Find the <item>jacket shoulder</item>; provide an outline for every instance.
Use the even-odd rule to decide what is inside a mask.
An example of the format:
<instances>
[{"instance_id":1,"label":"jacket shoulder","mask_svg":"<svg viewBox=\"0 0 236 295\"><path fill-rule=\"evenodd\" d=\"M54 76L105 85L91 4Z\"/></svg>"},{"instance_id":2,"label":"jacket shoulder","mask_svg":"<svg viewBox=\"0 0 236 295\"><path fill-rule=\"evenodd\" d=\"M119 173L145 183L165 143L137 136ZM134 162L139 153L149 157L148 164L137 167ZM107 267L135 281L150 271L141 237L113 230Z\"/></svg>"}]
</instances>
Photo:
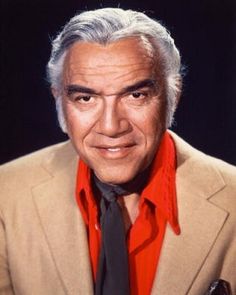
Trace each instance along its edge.
<instances>
[{"instance_id":1,"label":"jacket shoulder","mask_svg":"<svg viewBox=\"0 0 236 295\"><path fill-rule=\"evenodd\" d=\"M57 153L56 152L64 149L68 143L69 142L63 142L57 144L46 147L26 155L13 160L4 164L0 165L0 175L3 176L8 174L9 173L11 174L16 172L20 172L29 171L27 170L33 167L36 167L42 163L44 159L45 159L53 153Z\"/></svg>"},{"instance_id":2,"label":"jacket shoulder","mask_svg":"<svg viewBox=\"0 0 236 295\"><path fill-rule=\"evenodd\" d=\"M70 142L64 142L62 143L56 144L42 149L27 155L19 158L7 163L0 166L0 199L4 198L4 203L7 198L13 198L14 195L20 195L24 191L28 190L35 185L51 177L53 169L58 170L62 169L62 167L66 165L73 154L73 149L71 146Z\"/></svg>"},{"instance_id":3,"label":"jacket shoulder","mask_svg":"<svg viewBox=\"0 0 236 295\"><path fill-rule=\"evenodd\" d=\"M216 169L221 173L227 178L232 179L230 178L234 178L235 181L236 173L236 166L230 164L224 161L214 157L208 155L200 151L193 147L173 132L169 131L175 143L177 153L177 157L178 165L179 166L186 162L191 161L198 163L198 165L204 169L208 166L209 166Z\"/></svg>"},{"instance_id":4,"label":"jacket shoulder","mask_svg":"<svg viewBox=\"0 0 236 295\"><path fill-rule=\"evenodd\" d=\"M226 162L208 155L196 149L191 146L178 136L171 131L171 135L175 143L177 156L177 174L181 175L181 178L191 190L195 189L198 194L202 196L206 196L226 210L236 216L236 167Z\"/></svg>"},{"instance_id":5,"label":"jacket shoulder","mask_svg":"<svg viewBox=\"0 0 236 295\"><path fill-rule=\"evenodd\" d=\"M235 166L228 163L219 159L209 156L206 155L207 159L212 166L217 167L217 168L226 181L229 182L233 181L233 183L231 183L235 185L236 188L236 168Z\"/></svg>"}]
</instances>

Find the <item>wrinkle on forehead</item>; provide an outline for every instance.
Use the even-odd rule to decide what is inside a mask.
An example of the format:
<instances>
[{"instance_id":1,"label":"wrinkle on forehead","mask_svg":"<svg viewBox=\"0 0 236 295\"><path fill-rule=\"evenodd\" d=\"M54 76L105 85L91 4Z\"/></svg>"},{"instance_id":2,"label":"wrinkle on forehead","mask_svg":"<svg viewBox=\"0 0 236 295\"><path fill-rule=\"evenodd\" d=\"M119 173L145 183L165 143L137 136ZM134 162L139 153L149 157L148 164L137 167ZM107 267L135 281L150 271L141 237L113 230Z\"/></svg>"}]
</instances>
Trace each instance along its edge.
<instances>
[{"instance_id":1,"label":"wrinkle on forehead","mask_svg":"<svg viewBox=\"0 0 236 295\"><path fill-rule=\"evenodd\" d=\"M152 67L149 66L151 65L144 64L141 64L137 65L127 65L127 67L119 67L121 66L113 67L115 66L110 67L96 68L80 68L70 69L66 76L70 77L74 76L75 80L77 77L80 78L91 77L96 76L94 77L101 76L99 77L104 76L111 77L112 75L112 79L118 79L122 77L130 76L136 73L149 71Z\"/></svg>"},{"instance_id":2,"label":"wrinkle on forehead","mask_svg":"<svg viewBox=\"0 0 236 295\"><path fill-rule=\"evenodd\" d=\"M67 64L65 67L65 69L73 73L83 73L84 70L86 73L91 74L90 72L103 70L112 73L116 72L118 70L125 70L129 68L135 68L137 69L154 67L155 63L153 59L146 55L139 56L139 60L143 61L133 61L134 57L129 57L124 58L120 55L109 54L104 58L100 55L96 55L93 57L91 57L85 61L75 57L75 59L73 56L67 60Z\"/></svg>"},{"instance_id":3,"label":"wrinkle on forehead","mask_svg":"<svg viewBox=\"0 0 236 295\"><path fill-rule=\"evenodd\" d=\"M99 68L109 68L107 69L111 68L113 69L114 67L123 68L133 66L140 66L140 67L147 64L146 62L141 62L139 63L135 63L119 64L115 64L105 65L103 64L99 65ZM94 70L95 66L81 66L80 69L84 69L88 70L90 69ZM73 64L72 63L70 64L73 69Z\"/></svg>"}]
</instances>

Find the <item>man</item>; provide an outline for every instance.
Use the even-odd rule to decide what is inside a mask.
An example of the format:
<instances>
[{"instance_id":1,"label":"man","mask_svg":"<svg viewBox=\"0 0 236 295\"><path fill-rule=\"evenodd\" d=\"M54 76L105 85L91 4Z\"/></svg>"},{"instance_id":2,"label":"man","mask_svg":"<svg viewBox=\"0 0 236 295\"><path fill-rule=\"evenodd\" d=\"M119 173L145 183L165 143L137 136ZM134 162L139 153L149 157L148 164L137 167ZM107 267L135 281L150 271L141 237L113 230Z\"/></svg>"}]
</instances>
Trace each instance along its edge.
<instances>
[{"instance_id":1,"label":"man","mask_svg":"<svg viewBox=\"0 0 236 295\"><path fill-rule=\"evenodd\" d=\"M220 160L214 159L194 149L173 133L166 130L171 124L181 91L180 56L172 38L163 26L141 13L128 10L106 8L80 14L72 18L53 42L52 54L48 66L48 75L57 108L59 121L63 131L69 135L70 141L47 148L7 164L1 168L0 225L0 294L58 294L124 294L199 295L205 293L212 281L222 279L230 282L232 290L236 292L236 194L236 169Z\"/></svg>"}]
</instances>

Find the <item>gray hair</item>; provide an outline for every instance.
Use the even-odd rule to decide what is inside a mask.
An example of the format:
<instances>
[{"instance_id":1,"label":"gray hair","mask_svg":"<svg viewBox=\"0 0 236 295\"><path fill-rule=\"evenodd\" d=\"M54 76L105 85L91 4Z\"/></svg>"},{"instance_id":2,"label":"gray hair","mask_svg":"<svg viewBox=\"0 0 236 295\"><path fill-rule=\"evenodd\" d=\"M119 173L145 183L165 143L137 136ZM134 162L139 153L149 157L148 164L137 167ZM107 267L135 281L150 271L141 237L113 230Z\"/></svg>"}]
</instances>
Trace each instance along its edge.
<instances>
[{"instance_id":1,"label":"gray hair","mask_svg":"<svg viewBox=\"0 0 236 295\"><path fill-rule=\"evenodd\" d=\"M177 98L181 90L181 64L179 52L174 43L174 41L165 27L155 20L151 19L143 13L130 10L125 10L118 8L105 8L92 11L87 11L74 16L64 27L58 35L52 42L52 50L50 59L47 66L48 81L58 94L56 101L56 105L58 114L58 120L63 131L66 132L66 123L63 112L61 95L62 97L62 76L64 60L68 49L76 42L93 42L105 45L119 40L124 38L133 37L140 37L148 40L151 44L154 50L161 56L167 87L167 117L166 126L171 126L175 109L177 104Z\"/></svg>"}]
</instances>

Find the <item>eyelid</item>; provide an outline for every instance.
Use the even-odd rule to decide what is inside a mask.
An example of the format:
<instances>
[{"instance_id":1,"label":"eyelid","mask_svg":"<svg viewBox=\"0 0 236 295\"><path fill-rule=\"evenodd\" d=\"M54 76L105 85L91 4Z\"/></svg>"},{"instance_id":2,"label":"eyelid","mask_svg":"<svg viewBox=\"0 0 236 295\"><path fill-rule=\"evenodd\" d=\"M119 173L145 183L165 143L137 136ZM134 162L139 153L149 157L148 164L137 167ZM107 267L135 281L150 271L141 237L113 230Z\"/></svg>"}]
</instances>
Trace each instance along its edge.
<instances>
[{"instance_id":1,"label":"eyelid","mask_svg":"<svg viewBox=\"0 0 236 295\"><path fill-rule=\"evenodd\" d=\"M151 89L147 89L141 88L143 89L138 89L130 92L130 93L127 94L130 95L138 93L142 95L146 96L153 92L153 90Z\"/></svg>"},{"instance_id":2,"label":"eyelid","mask_svg":"<svg viewBox=\"0 0 236 295\"><path fill-rule=\"evenodd\" d=\"M130 95L139 94L141 95L139 96L143 95L141 96L147 96L148 94L147 90L146 92L144 91L134 91L130 93Z\"/></svg>"},{"instance_id":3,"label":"eyelid","mask_svg":"<svg viewBox=\"0 0 236 295\"><path fill-rule=\"evenodd\" d=\"M152 86L148 86L144 87L141 88L137 89L136 89L132 91L131 92L131 93L140 92L148 93L149 92L154 92L156 89L156 87Z\"/></svg>"},{"instance_id":4,"label":"eyelid","mask_svg":"<svg viewBox=\"0 0 236 295\"><path fill-rule=\"evenodd\" d=\"M75 93L72 94L68 97L71 102L76 105L77 104L85 105L94 103L93 95L89 94L81 94L73 92ZM87 101L86 99L87 97Z\"/></svg>"},{"instance_id":5,"label":"eyelid","mask_svg":"<svg viewBox=\"0 0 236 295\"><path fill-rule=\"evenodd\" d=\"M71 99L74 100L78 98L88 97L92 97L93 95L87 93L73 92L75 93L71 93L71 94L67 96Z\"/></svg>"}]
</instances>

